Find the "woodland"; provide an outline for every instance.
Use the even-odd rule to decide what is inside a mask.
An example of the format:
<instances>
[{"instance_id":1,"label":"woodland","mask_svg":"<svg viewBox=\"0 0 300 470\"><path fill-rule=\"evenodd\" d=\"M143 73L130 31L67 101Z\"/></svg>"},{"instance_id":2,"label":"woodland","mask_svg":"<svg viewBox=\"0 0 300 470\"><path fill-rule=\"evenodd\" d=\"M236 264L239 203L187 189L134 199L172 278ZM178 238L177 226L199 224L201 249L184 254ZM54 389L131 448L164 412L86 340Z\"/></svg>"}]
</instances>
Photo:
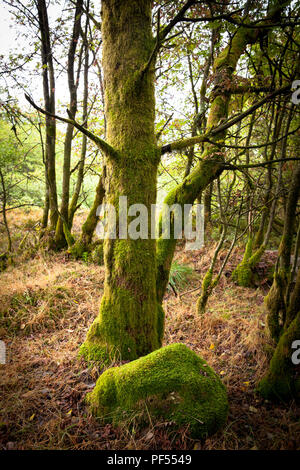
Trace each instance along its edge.
<instances>
[{"instance_id":1,"label":"woodland","mask_svg":"<svg viewBox=\"0 0 300 470\"><path fill-rule=\"evenodd\" d=\"M300 450L300 17L300 3L292 0L164 0L0 0L0 450ZM187 230L183 218L178 226L174 207L186 212L198 232L196 208L202 206L204 244L189 250ZM100 238L98 229L104 205L116 209L116 236ZM149 217L146 231L131 239L121 223L132 224L142 205ZM150 212L155 203L159 209L155 237L151 237ZM163 219L169 209L170 230L165 237ZM125 195L130 211L124 215L121 202Z\"/></svg>"}]
</instances>

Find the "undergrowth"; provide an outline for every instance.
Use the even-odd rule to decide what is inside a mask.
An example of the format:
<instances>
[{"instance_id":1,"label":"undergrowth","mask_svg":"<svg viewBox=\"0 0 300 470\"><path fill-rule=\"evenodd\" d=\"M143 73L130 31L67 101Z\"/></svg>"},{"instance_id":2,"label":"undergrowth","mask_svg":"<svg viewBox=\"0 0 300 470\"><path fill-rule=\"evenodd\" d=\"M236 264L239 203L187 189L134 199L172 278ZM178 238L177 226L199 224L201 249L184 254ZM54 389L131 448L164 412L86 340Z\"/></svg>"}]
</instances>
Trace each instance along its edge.
<instances>
[{"instance_id":1,"label":"undergrowth","mask_svg":"<svg viewBox=\"0 0 300 470\"><path fill-rule=\"evenodd\" d=\"M95 264L72 260L67 253L56 254L39 250L30 258L17 260L0 275L0 339L5 341L7 349L7 365L0 365L0 449L108 449L112 450L131 449L298 449L300 445L300 411L295 402L288 405L269 403L255 393L257 383L266 370L273 345L265 335L264 286L254 289L238 287L230 279L230 273L242 258L242 250L236 249L219 283L209 300L205 314L199 318L195 314L195 306L202 278L209 266L213 247L205 246L201 251L183 252L181 245L176 252L171 279L180 295L175 297L173 290L168 290L164 300L166 319L164 344L183 343L204 358L219 376L227 388L230 408L228 421L223 430L204 442L192 440L187 427L174 431L164 421L153 424L150 419L147 427L142 432L134 426L115 427L110 424L103 425L89 414L84 401L86 394L92 390L103 369L96 363L89 365L78 359L78 350L85 338L87 330L98 312L104 279L104 268ZM24 218L15 221L21 231ZM271 263L266 254L263 263Z\"/></svg>"}]
</instances>

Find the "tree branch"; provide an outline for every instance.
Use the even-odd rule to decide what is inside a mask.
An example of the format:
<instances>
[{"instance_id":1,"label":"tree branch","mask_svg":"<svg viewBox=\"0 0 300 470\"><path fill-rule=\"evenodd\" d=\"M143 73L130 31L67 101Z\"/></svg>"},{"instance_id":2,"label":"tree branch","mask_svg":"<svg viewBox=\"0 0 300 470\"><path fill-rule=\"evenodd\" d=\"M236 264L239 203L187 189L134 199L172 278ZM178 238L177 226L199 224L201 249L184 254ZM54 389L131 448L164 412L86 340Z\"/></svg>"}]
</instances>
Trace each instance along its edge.
<instances>
[{"instance_id":1,"label":"tree branch","mask_svg":"<svg viewBox=\"0 0 300 470\"><path fill-rule=\"evenodd\" d=\"M110 157L116 160L119 156L118 152L106 142L94 134L74 120L68 109L67 111L70 119L64 118L55 114L50 113L41 108L35 104L33 100L26 94L25 95L26 99L35 109L43 114L58 120L72 125L84 134L91 140L105 153Z\"/></svg>"},{"instance_id":2,"label":"tree branch","mask_svg":"<svg viewBox=\"0 0 300 470\"><path fill-rule=\"evenodd\" d=\"M238 170L248 168L255 168L262 167L276 163L291 161L300 161L300 158L295 157L291 157L289 158L279 159L267 161L259 163L253 164L235 165L227 163L224 164L224 169L233 170Z\"/></svg>"},{"instance_id":3,"label":"tree branch","mask_svg":"<svg viewBox=\"0 0 300 470\"><path fill-rule=\"evenodd\" d=\"M287 86L280 88L259 101L242 113L235 117L220 125L215 128L211 129L203 135L177 141L165 145L161 147L161 154L171 152L182 149L204 142L208 142L210 138L226 130L239 122L246 117L251 114L257 109L273 98L281 94L291 92L291 85L287 85Z\"/></svg>"}]
</instances>

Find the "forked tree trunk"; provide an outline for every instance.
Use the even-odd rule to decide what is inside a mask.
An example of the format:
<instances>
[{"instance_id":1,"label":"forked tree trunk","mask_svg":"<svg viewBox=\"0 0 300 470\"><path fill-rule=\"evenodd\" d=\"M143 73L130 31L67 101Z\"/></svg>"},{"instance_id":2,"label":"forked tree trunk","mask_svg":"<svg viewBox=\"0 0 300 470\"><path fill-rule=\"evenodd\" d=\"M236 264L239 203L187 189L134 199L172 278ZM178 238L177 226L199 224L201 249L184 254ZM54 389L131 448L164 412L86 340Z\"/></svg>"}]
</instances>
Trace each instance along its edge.
<instances>
[{"instance_id":1,"label":"forked tree trunk","mask_svg":"<svg viewBox=\"0 0 300 470\"><path fill-rule=\"evenodd\" d=\"M259 392L266 398L270 399L274 398L286 401L291 399L300 397L300 382L299 371L300 365L292 362L293 347L293 343L300 339L300 269L298 271L296 283L287 311L287 319L271 360L269 368L267 373L260 382L258 386Z\"/></svg>"},{"instance_id":2,"label":"forked tree trunk","mask_svg":"<svg viewBox=\"0 0 300 470\"><path fill-rule=\"evenodd\" d=\"M85 161L87 149L87 136L82 134L82 139L81 152L76 183L72 197L69 207L68 214L68 221L70 230L71 230L75 213L77 209L77 206L84 177L84 171ZM82 122L88 127L87 123L88 113L88 95L89 87L88 89L89 81L88 83L89 61L89 47L88 43L87 34L88 20L86 24L84 36L84 61L83 84L83 105Z\"/></svg>"},{"instance_id":3,"label":"forked tree trunk","mask_svg":"<svg viewBox=\"0 0 300 470\"><path fill-rule=\"evenodd\" d=\"M120 237L117 223L116 239L109 239L104 242L105 282L99 315L91 326L80 352L88 359L104 359L118 357L134 359L161 347L163 332L163 311L161 306L168 281L170 268L176 245L176 239L159 238L157 250L155 240L149 238L151 206L156 200L157 169L161 154L187 148L203 141L203 136L197 136L175 142L158 149L154 129L155 102L154 97L154 63L156 44L151 32L151 0L102 0L102 13L103 65L105 96L105 112L107 124L107 143L92 137L106 153L106 167L105 190L108 203L117 208L117 221L119 213L119 196L127 196L128 207L134 204L144 204L148 211L148 239L134 240ZM231 41L214 62L215 82L207 125L208 132L227 119L230 96L230 92L224 84L230 82L238 61L248 44L256 42L260 29L240 27ZM164 200L169 205L176 203L181 205L193 203L197 197L224 169L224 160L220 155L219 148L210 143L204 146L203 159L184 180ZM226 135L226 128L216 136L219 144ZM171 29L167 26L160 34L160 40Z\"/></svg>"},{"instance_id":4,"label":"forked tree trunk","mask_svg":"<svg viewBox=\"0 0 300 470\"><path fill-rule=\"evenodd\" d=\"M118 153L112 158L107 158L106 164L107 172L105 183L108 203L113 205L119 213L119 196L128 196L128 207L133 204L141 203L146 206L150 215L151 207L156 201L156 178L159 154L156 144L154 129L155 100L154 95L154 69L150 67L142 73L155 45L151 30L151 0L102 0L102 13L103 63L107 128L107 141ZM97 359L120 356L124 359L133 359L146 354L161 346L162 326L158 326L158 310L156 300L156 270L155 259L156 247L154 239L120 239L118 235L119 227L117 223L117 238L104 241L104 258L106 271L104 291L98 316L91 327L81 351L86 357Z\"/></svg>"}]
</instances>

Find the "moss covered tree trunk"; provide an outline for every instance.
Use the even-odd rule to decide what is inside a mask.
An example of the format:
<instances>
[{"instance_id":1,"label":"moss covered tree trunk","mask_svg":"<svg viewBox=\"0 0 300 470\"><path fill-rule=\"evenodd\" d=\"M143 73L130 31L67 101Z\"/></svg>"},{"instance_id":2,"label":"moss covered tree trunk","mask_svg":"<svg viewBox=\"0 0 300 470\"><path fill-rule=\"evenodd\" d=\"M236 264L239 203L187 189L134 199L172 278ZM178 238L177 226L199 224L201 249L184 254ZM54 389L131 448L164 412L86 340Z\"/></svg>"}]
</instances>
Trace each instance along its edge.
<instances>
[{"instance_id":1,"label":"moss covered tree trunk","mask_svg":"<svg viewBox=\"0 0 300 470\"><path fill-rule=\"evenodd\" d=\"M104 184L102 175L99 179L93 204L85 221L82 227L80 238L76 242L69 250L75 258L81 258L84 252L90 252L92 247L91 245L94 233L98 222L97 211L98 207L102 204L105 194Z\"/></svg>"},{"instance_id":2,"label":"moss covered tree trunk","mask_svg":"<svg viewBox=\"0 0 300 470\"><path fill-rule=\"evenodd\" d=\"M274 398L283 400L287 400L300 397L300 365L292 363L293 346L293 342L300 339L300 271L299 269L294 290L290 300L289 306L287 310L287 317L284 328L277 345L270 363L269 369L266 375L261 381L258 388L261 394L266 398Z\"/></svg>"},{"instance_id":3,"label":"moss covered tree trunk","mask_svg":"<svg viewBox=\"0 0 300 470\"><path fill-rule=\"evenodd\" d=\"M107 203L111 204L117 209L117 221L119 210L119 196L127 196L128 207L139 202L145 205L150 215L151 204L156 203L156 178L159 154L156 144L154 129L155 102L154 97L154 70L150 66L143 72L155 44L151 30L151 0L102 0L103 65L105 94L105 112L107 123L107 141L116 151L113 156L107 156L105 186ZM124 359L133 359L146 354L161 346L162 326L159 327L156 299L156 287L155 240L149 238L134 240L119 237L119 227L117 223L117 238L104 240L104 257L106 273L104 290L99 315L92 325L81 351L86 357L97 359L120 356Z\"/></svg>"},{"instance_id":4,"label":"moss covered tree trunk","mask_svg":"<svg viewBox=\"0 0 300 470\"><path fill-rule=\"evenodd\" d=\"M260 383L258 388L261 394L266 398L278 398L285 400L300 396L299 365L292 364L292 355L293 351L292 346L293 341L300 339L300 269L298 272L295 286L290 296L291 270L290 263L294 234L297 204L300 193L300 165L298 164L294 171L286 207L283 232L282 238L280 243L277 262L272 286L265 300L267 311L267 321L270 334L277 344L267 373Z\"/></svg>"},{"instance_id":5,"label":"moss covered tree trunk","mask_svg":"<svg viewBox=\"0 0 300 470\"><path fill-rule=\"evenodd\" d=\"M299 163L294 172L291 184L285 212L283 233L279 247L278 254L278 260L275 271L272 286L265 300L267 311L267 317L268 327L272 338L278 341L286 320L286 313L289 300L285 295L289 292L290 272L290 260L292 251L293 239L296 215L296 210L300 192L300 166Z\"/></svg>"},{"instance_id":6,"label":"moss covered tree trunk","mask_svg":"<svg viewBox=\"0 0 300 470\"><path fill-rule=\"evenodd\" d=\"M272 195L272 188L273 184L271 167L268 170L268 187L264 199L266 207L262 214L262 218L258 233L255 236L250 228L250 235L247 242L243 260L232 273L232 277L240 286L247 287L253 286L254 282L254 270L266 250L270 237L275 216L275 212L280 192L282 180L283 163L281 163L278 169L277 184L274 194ZM293 116L293 107L291 107L287 119L286 126L284 126L283 133L284 138L281 143L281 147L280 158L285 160L287 148L287 136ZM273 133L275 141L279 137L283 122L286 107L284 105L280 111L277 109L275 128ZM274 159L277 146L273 144L269 161ZM269 218L268 225L264 234L267 218ZM273 195L273 202L270 202Z\"/></svg>"},{"instance_id":7,"label":"moss covered tree trunk","mask_svg":"<svg viewBox=\"0 0 300 470\"><path fill-rule=\"evenodd\" d=\"M62 197L60 211L60 216L57 223L55 234L55 248L58 249L64 248L68 243L64 231L64 225L66 225L66 230L70 227L68 218L69 216L69 201L71 169L71 162L72 144L74 127L72 123L68 123L65 136L64 145L63 179L62 186ZM69 109L71 116L75 117L77 110L77 84L75 78L74 67L76 50L79 40L81 25L81 20L83 1L81 0L77 0L74 16L73 30L69 47L67 68L69 92L70 98Z\"/></svg>"}]
</instances>

